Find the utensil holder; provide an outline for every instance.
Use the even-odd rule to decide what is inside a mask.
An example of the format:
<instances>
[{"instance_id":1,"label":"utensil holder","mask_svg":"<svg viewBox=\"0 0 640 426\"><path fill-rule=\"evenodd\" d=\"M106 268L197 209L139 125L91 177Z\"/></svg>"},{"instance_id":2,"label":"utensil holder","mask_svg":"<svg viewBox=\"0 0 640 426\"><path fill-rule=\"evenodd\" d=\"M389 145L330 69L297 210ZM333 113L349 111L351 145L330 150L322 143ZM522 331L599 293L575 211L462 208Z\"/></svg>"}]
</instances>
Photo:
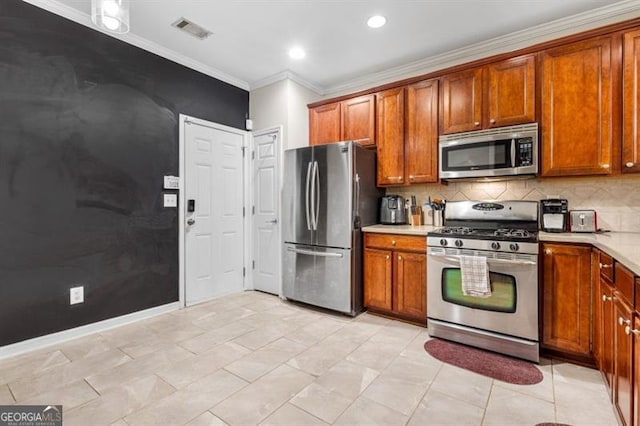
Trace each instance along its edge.
<instances>
[{"instance_id":1,"label":"utensil holder","mask_svg":"<svg viewBox=\"0 0 640 426\"><path fill-rule=\"evenodd\" d=\"M443 219L442 210L433 210L433 226L435 226L439 227L443 226Z\"/></svg>"}]
</instances>

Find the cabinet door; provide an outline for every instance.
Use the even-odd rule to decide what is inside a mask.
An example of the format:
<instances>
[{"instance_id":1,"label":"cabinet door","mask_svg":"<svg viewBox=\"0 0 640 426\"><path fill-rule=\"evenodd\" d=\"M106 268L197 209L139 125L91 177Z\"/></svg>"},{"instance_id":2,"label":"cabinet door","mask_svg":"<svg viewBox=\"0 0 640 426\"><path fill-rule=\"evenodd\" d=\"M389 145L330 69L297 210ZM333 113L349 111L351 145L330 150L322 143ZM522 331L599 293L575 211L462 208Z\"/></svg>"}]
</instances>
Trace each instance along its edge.
<instances>
[{"instance_id":1,"label":"cabinet door","mask_svg":"<svg viewBox=\"0 0 640 426\"><path fill-rule=\"evenodd\" d=\"M404 170L405 157L404 146L404 88L395 88L377 94L377 151L378 155L377 168L377 182L378 186L398 185L405 183Z\"/></svg>"},{"instance_id":2,"label":"cabinet door","mask_svg":"<svg viewBox=\"0 0 640 426\"><path fill-rule=\"evenodd\" d=\"M341 103L333 103L309 109L310 141L310 145L315 145L341 141Z\"/></svg>"},{"instance_id":3,"label":"cabinet door","mask_svg":"<svg viewBox=\"0 0 640 426\"><path fill-rule=\"evenodd\" d=\"M394 297L395 303L394 307L397 313L419 320L421 322L426 322L426 254L403 252L394 252L395 272L395 293Z\"/></svg>"},{"instance_id":4,"label":"cabinet door","mask_svg":"<svg viewBox=\"0 0 640 426\"><path fill-rule=\"evenodd\" d=\"M613 106L617 91L613 86L612 69L615 65L612 56L612 37L603 37L570 44L542 52L542 157L541 170L543 176L552 176L610 174L612 169L613 152Z\"/></svg>"},{"instance_id":5,"label":"cabinet door","mask_svg":"<svg viewBox=\"0 0 640 426\"><path fill-rule=\"evenodd\" d=\"M406 166L406 175L410 184L417 183L438 182L438 80L431 80L421 82L408 86L406 90L406 125L405 146L406 156L405 160Z\"/></svg>"},{"instance_id":6,"label":"cabinet door","mask_svg":"<svg viewBox=\"0 0 640 426\"><path fill-rule=\"evenodd\" d=\"M443 76L442 79L442 121L441 132L444 134L476 130L481 129L482 109L482 68L477 68Z\"/></svg>"},{"instance_id":7,"label":"cabinet door","mask_svg":"<svg viewBox=\"0 0 640 426\"><path fill-rule=\"evenodd\" d=\"M591 247L556 244L543 244L544 259L543 282L543 334L542 343L545 347L578 355L591 356L590 337L591 261Z\"/></svg>"},{"instance_id":8,"label":"cabinet door","mask_svg":"<svg viewBox=\"0 0 640 426\"><path fill-rule=\"evenodd\" d=\"M535 55L530 55L511 59L488 65L485 69L487 86L485 91L487 110L485 117L484 127L498 127L533 122L535 121Z\"/></svg>"},{"instance_id":9,"label":"cabinet door","mask_svg":"<svg viewBox=\"0 0 640 426\"><path fill-rule=\"evenodd\" d=\"M623 300L616 290L614 293L614 313L615 317L614 336L614 388L613 399L614 405L624 425L632 425L633 402L632 399L632 334L627 331L626 326L633 326L632 310Z\"/></svg>"},{"instance_id":10,"label":"cabinet door","mask_svg":"<svg viewBox=\"0 0 640 426\"><path fill-rule=\"evenodd\" d=\"M613 370L614 346L614 338L613 336L615 323L613 301L613 287L600 277L600 296L599 305L601 308L601 317L598 323L601 345L599 368L602 373L611 395L614 383Z\"/></svg>"},{"instance_id":11,"label":"cabinet door","mask_svg":"<svg viewBox=\"0 0 640 426\"><path fill-rule=\"evenodd\" d=\"M634 403L633 417L637 424L640 417L640 352L640 318L636 314L633 320L634 324L633 351L633 364L632 368L633 372L633 397Z\"/></svg>"},{"instance_id":12,"label":"cabinet door","mask_svg":"<svg viewBox=\"0 0 640 426\"><path fill-rule=\"evenodd\" d=\"M640 172L640 136L638 128L640 124L640 89L638 86L640 83L640 30L624 33L623 76L623 130L622 167L622 172Z\"/></svg>"},{"instance_id":13,"label":"cabinet door","mask_svg":"<svg viewBox=\"0 0 640 426\"><path fill-rule=\"evenodd\" d=\"M364 253L364 307L387 311L391 311L393 307L392 302L392 251L365 248Z\"/></svg>"},{"instance_id":14,"label":"cabinet door","mask_svg":"<svg viewBox=\"0 0 640 426\"><path fill-rule=\"evenodd\" d=\"M341 140L352 140L364 146L371 146L375 145L375 95L366 95L351 99L342 102L342 129Z\"/></svg>"}]
</instances>

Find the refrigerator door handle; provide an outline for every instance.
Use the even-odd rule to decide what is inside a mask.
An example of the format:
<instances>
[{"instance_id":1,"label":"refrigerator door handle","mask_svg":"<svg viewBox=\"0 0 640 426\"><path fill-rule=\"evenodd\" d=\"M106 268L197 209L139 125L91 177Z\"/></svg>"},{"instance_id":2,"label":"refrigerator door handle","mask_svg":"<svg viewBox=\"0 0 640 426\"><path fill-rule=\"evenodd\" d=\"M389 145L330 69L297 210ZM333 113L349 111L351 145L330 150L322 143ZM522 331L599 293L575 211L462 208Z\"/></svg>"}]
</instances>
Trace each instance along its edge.
<instances>
[{"instance_id":1,"label":"refrigerator door handle","mask_svg":"<svg viewBox=\"0 0 640 426\"><path fill-rule=\"evenodd\" d=\"M312 202L312 206L314 207L313 220L314 225L312 229L317 230L318 224L318 220L320 205L320 180L318 162L314 160L314 177L313 184L314 188L313 193L314 199Z\"/></svg>"},{"instance_id":2,"label":"refrigerator door handle","mask_svg":"<svg viewBox=\"0 0 640 426\"><path fill-rule=\"evenodd\" d=\"M307 230L311 230L312 223L310 219L310 208L309 204L310 200L310 183L312 166L312 162L309 162L308 165L306 179L305 203L306 212Z\"/></svg>"},{"instance_id":3,"label":"refrigerator door handle","mask_svg":"<svg viewBox=\"0 0 640 426\"><path fill-rule=\"evenodd\" d=\"M342 258L343 254L341 253L329 252L317 252L308 250L291 248L292 247L287 247L287 251L295 253L320 257L333 257Z\"/></svg>"},{"instance_id":4,"label":"refrigerator door handle","mask_svg":"<svg viewBox=\"0 0 640 426\"><path fill-rule=\"evenodd\" d=\"M354 178L355 182L355 196L353 212L354 224L355 229L360 229L360 217L359 213L360 201L360 178L358 173L356 173Z\"/></svg>"}]
</instances>

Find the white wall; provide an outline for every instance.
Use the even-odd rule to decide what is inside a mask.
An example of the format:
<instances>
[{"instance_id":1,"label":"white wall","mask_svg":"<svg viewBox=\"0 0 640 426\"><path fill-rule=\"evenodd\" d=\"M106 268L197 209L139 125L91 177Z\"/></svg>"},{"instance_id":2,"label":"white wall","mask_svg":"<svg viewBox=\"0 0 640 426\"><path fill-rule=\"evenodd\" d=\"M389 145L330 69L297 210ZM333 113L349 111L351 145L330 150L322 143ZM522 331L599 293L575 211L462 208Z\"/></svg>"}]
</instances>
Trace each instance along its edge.
<instances>
[{"instance_id":1,"label":"white wall","mask_svg":"<svg viewBox=\"0 0 640 426\"><path fill-rule=\"evenodd\" d=\"M309 145L309 117L307 104L317 101L320 97L318 94L295 82L289 79L288 92L288 97L289 101L288 108L288 116L289 120L288 131L289 136L287 148L294 148Z\"/></svg>"},{"instance_id":2,"label":"white wall","mask_svg":"<svg viewBox=\"0 0 640 426\"><path fill-rule=\"evenodd\" d=\"M283 149L287 149L309 145L308 134L308 113L307 104L319 99L320 95L289 79L285 79L250 92L250 116L254 124L254 130L260 130L277 126L283 126Z\"/></svg>"}]
</instances>

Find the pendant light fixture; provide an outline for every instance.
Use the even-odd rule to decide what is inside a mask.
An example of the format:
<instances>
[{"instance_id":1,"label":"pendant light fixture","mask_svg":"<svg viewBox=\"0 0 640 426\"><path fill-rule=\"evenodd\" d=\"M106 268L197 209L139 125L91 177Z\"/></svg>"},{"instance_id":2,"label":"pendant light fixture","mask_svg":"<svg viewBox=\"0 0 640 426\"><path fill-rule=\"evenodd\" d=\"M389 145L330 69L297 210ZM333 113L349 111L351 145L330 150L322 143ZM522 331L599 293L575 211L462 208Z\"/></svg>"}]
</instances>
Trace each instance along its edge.
<instances>
[{"instance_id":1,"label":"pendant light fixture","mask_svg":"<svg viewBox=\"0 0 640 426\"><path fill-rule=\"evenodd\" d=\"M129 24L130 0L91 0L92 6L92 20L95 25L105 30L120 34L129 32Z\"/></svg>"}]
</instances>

